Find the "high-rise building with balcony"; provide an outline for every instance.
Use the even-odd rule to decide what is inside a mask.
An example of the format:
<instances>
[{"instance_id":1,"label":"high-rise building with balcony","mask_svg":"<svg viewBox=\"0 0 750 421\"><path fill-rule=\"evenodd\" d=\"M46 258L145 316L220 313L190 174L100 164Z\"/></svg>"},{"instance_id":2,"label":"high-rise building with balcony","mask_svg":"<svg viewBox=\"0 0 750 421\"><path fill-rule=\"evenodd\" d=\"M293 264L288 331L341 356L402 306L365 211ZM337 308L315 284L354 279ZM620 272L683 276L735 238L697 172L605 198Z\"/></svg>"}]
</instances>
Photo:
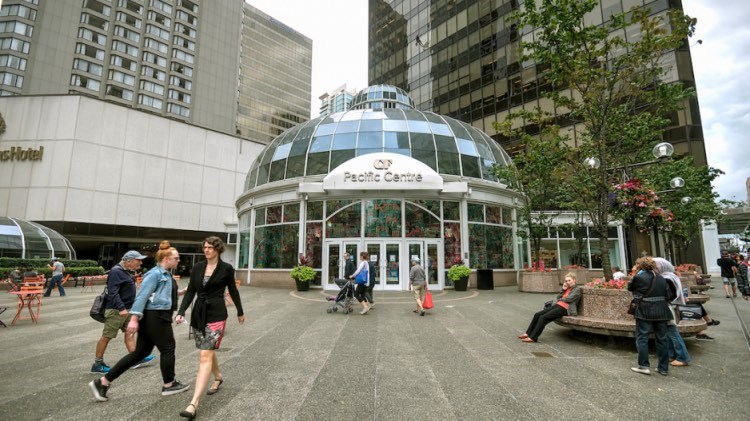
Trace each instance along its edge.
<instances>
[{"instance_id":1,"label":"high-rise building with balcony","mask_svg":"<svg viewBox=\"0 0 750 421\"><path fill-rule=\"evenodd\" d=\"M213 1L179 0L5 0L0 11L0 95L57 94L77 93L87 95L227 133L266 143L288 128L309 119L312 41L308 38L241 0Z\"/></svg>"},{"instance_id":2,"label":"high-rise building with balcony","mask_svg":"<svg viewBox=\"0 0 750 421\"><path fill-rule=\"evenodd\" d=\"M357 91L347 89L346 83L333 91L322 95L318 98L321 102L320 109L320 116L345 111L349 109L349 106Z\"/></svg>"}]
</instances>

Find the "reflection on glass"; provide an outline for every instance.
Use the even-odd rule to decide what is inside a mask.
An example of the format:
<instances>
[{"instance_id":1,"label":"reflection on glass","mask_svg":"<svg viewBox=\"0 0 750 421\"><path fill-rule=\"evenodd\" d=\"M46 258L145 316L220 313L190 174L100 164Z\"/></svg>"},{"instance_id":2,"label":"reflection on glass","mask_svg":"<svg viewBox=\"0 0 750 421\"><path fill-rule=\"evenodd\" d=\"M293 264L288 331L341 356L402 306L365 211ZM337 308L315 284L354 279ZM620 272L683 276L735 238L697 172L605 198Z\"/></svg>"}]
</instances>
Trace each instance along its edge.
<instances>
[{"instance_id":1,"label":"reflection on glass","mask_svg":"<svg viewBox=\"0 0 750 421\"><path fill-rule=\"evenodd\" d=\"M365 237L401 237L401 201L397 200L376 200L365 202Z\"/></svg>"},{"instance_id":2,"label":"reflection on glass","mask_svg":"<svg viewBox=\"0 0 750 421\"><path fill-rule=\"evenodd\" d=\"M387 269L386 276L386 285L400 285L400 244L387 243L386 246Z\"/></svg>"},{"instance_id":3,"label":"reflection on glass","mask_svg":"<svg viewBox=\"0 0 750 421\"><path fill-rule=\"evenodd\" d=\"M438 217L424 208L408 202L406 204L406 215L405 219L406 225L406 237L425 238L439 238L440 234L440 221ZM432 203L437 201L428 201Z\"/></svg>"},{"instance_id":4,"label":"reflection on glass","mask_svg":"<svg viewBox=\"0 0 750 421\"><path fill-rule=\"evenodd\" d=\"M326 237L330 238L360 237L361 217L361 202L356 202L335 213L330 217L328 219L326 225Z\"/></svg>"}]
</instances>

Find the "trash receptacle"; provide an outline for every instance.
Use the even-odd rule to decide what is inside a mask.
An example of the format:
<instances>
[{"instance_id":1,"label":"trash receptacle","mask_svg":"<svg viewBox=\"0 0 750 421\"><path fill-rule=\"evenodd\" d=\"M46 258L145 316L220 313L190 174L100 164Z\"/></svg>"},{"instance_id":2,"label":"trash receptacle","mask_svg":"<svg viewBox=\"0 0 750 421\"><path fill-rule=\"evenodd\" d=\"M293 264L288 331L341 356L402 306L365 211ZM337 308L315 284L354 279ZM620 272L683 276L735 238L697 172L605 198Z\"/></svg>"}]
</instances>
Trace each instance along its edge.
<instances>
[{"instance_id":1,"label":"trash receptacle","mask_svg":"<svg viewBox=\"0 0 750 421\"><path fill-rule=\"evenodd\" d=\"M493 269L476 269L477 285L477 290L494 290L493 273Z\"/></svg>"}]
</instances>

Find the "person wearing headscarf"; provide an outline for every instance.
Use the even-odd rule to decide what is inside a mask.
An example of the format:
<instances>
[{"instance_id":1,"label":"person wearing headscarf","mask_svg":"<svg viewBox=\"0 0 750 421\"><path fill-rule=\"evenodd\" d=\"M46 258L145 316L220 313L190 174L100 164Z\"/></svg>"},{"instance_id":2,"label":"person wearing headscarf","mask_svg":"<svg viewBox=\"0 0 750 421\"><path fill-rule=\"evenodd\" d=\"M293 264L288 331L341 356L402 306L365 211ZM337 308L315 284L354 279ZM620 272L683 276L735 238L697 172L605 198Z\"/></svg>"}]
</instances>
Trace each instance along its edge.
<instances>
[{"instance_id":1,"label":"person wearing headscarf","mask_svg":"<svg viewBox=\"0 0 750 421\"><path fill-rule=\"evenodd\" d=\"M656 264L654 272L659 274L674 285L676 294L676 298L671 303L674 316L674 320L668 321L667 328L667 334L669 341L670 366L686 366L690 364L691 357L688 352L686 345L677 328L677 324L679 312L679 305L686 305L686 300L680 278L674 272L674 266L664 258L656 257L654 260Z\"/></svg>"}]
</instances>

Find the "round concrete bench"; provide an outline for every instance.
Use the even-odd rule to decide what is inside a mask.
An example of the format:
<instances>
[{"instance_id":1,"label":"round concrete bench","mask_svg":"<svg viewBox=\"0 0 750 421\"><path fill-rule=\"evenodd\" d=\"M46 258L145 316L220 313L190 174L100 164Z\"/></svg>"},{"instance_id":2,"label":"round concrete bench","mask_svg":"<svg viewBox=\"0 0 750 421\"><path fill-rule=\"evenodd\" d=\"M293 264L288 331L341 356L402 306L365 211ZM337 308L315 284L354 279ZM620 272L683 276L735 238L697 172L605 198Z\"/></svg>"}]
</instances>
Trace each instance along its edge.
<instances>
[{"instance_id":1,"label":"round concrete bench","mask_svg":"<svg viewBox=\"0 0 750 421\"><path fill-rule=\"evenodd\" d=\"M631 337L635 337L635 320L633 316L627 313L627 308L632 298L632 294L628 290L602 289L583 287L581 300L578 305L578 316L565 316L555 322L559 325L573 329L598 334ZM693 321L683 320L678 323L678 330L683 337L693 336L706 329L706 323L703 319Z\"/></svg>"}]
</instances>

